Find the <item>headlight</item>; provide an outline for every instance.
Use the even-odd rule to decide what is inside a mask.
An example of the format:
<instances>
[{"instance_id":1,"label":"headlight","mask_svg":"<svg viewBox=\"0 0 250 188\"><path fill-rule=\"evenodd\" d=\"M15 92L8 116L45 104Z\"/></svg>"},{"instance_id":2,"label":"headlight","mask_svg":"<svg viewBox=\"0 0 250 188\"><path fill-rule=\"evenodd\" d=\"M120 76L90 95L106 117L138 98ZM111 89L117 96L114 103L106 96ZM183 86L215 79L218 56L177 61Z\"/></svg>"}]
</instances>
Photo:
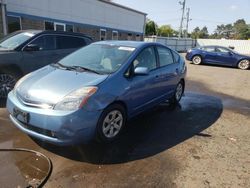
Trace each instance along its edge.
<instances>
[{"instance_id":1,"label":"headlight","mask_svg":"<svg viewBox=\"0 0 250 188\"><path fill-rule=\"evenodd\" d=\"M84 87L75 91L74 91L63 98L62 101L61 101L55 105L54 110L71 111L77 110L78 109L82 107L87 102L88 98L92 95L97 91L97 87Z\"/></svg>"},{"instance_id":2,"label":"headlight","mask_svg":"<svg viewBox=\"0 0 250 188\"><path fill-rule=\"evenodd\" d=\"M192 50L193 49L190 49L186 52L190 53Z\"/></svg>"}]
</instances>

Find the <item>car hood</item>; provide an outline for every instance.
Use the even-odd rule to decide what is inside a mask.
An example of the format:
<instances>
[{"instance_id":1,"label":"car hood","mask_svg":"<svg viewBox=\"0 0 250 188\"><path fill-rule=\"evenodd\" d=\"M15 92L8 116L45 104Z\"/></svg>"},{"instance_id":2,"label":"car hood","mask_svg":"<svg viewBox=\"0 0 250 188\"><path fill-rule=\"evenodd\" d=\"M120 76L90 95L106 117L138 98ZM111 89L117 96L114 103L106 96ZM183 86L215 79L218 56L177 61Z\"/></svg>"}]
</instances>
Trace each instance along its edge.
<instances>
[{"instance_id":1,"label":"car hood","mask_svg":"<svg viewBox=\"0 0 250 188\"><path fill-rule=\"evenodd\" d=\"M57 103L62 100L65 96L74 91L80 88L87 86L96 86L105 80L109 75L101 75L89 72L80 72L65 70L53 67L49 65L30 74L26 76L22 82L22 80L18 82L15 90L17 97L26 103L33 104L47 104L52 105Z\"/></svg>"}]
</instances>

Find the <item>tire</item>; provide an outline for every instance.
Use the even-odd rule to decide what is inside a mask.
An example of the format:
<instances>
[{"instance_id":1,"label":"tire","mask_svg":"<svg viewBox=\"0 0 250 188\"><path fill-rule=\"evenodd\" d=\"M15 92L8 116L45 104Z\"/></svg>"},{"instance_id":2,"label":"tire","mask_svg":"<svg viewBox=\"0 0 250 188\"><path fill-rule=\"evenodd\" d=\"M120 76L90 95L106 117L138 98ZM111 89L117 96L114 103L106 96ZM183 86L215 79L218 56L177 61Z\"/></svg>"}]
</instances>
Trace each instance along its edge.
<instances>
[{"instance_id":1,"label":"tire","mask_svg":"<svg viewBox=\"0 0 250 188\"><path fill-rule=\"evenodd\" d=\"M238 64L238 68L244 70L246 70L250 68L250 61L246 59L241 60Z\"/></svg>"},{"instance_id":2,"label":"tire","mask_svg":"<svg viewBox=\"0 0 250 188\"><path fill-rule=\"evenodd\" d=\"M97 128L97 141L104 143L109 143L117 139L119 136L124 126L125 126L127 117L126 116L126 112L123 106L119 104L112 104L105 109L101 115L98 121Z\"/></svg>"},{"instance_id":3,"label":"tire","mask_svg":"<svg viewBox=\"0 0 250 188\"><path fill-rule=\"evenodd\" d=\"M175 105L178 104L182 97L184 92L184 86L185 88L184 83L185 82L181 81L177 84L173 97L169 100L171 105Z\"/></svg>"},{"instance_id":4,"label":"tire","mask_svg":"<svg viewBox=\"0 0 250 188\"><path fill-rule=\"evenodd\" d=\"M0 99L6 99L8 95L8 94L14 87L18 79L18 76L14 75L16 74L10 73L0 73Z\"/></svg>"},{"instance_id":5,"label":"tire","mask_svg":"<svg viewBox=\"0 0 250 188\"><path fill-rule=\"evenodd\" d=\"M201 56L197 55L195 55L194 57L193 55L192 62L192 63L196 65L200 65L202 63L202 59Z\"/></svg>"}]
</instances>

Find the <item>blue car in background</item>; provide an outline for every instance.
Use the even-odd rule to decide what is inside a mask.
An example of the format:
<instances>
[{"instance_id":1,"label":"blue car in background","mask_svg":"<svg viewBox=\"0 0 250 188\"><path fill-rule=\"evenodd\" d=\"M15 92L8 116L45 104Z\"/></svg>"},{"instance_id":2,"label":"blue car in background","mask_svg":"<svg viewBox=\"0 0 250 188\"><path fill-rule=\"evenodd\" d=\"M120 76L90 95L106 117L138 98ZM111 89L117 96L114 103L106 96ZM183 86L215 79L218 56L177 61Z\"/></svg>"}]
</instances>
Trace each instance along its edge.
<instances>
[{"instance_id":1,"label":"blue car in background","mask_svg":"<svg viewBox=\"0 0 250 188\"><path fill-rule=\"evenodd\" d=\"M211 64L223 65L226 66L237 67L241 69L245 70L249 69L250 65L250 56L248 56L240 54L229 48L224 47L220 46L204 46L196 48L195 48L188 51L186 55L186 59L190 61L192 61L193 64L198 65L202 63Z\"/></svg>"},{"instance_id":2,"label":"blue car in background","mask_svg":"<svg viewBox=\"0 0 250 188\"><path fill-rule=\"evenodd\" d=\"M117 138L126 123L127 120L144 111L167 100L174 104L180 101L184 91L185 85L186 66L183 58L176 52L163 45L156 43L133 42L123 41L106 41L94 43L75 52L64 58L57 63L49 65L25 76L18 81L13 91L9 92L7 103L7 108L10 114L10 118L17 127L24 132L35 138L58 145L70 145L80 143L85 143L95 138L103 142L110 142Z\"/></svg>"}]
</instances>

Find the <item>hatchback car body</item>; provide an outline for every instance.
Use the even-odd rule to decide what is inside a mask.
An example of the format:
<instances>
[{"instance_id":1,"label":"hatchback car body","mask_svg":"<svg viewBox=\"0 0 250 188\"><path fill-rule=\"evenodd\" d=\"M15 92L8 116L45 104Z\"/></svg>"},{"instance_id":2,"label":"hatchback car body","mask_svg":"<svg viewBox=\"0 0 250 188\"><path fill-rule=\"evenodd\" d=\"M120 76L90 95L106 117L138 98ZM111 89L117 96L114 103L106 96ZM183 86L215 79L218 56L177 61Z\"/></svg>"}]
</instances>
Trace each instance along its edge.
<instances>
[{"instance_id":1,"label":"hatchback car body","mask_svg":"<svg viewBox=\"0 0 250 188\"><path fill-rule=\"evenodd\" d=\"M186 59L197 65L202 63L213 64L222 65L226 66L237 67L244 70L249 69L250 65L250 56L243 55L238 53L232 49L220 46L203 46L201 47L195 48L188 51L186 55Z\"/></svg>"},{"instance_id":2,"label":"hatchback car body","mask_svg":"<svg viewBox=\"0 0 250 188\"><path fill-rule=\"evenodd\" d=\"M38 69L51 63L55 62L76 50L91 43L92 39L85 35L77 33L69 32L50 31L30 30L25 30L13 33L9 35L0 41L0 98L6 98L9 91L12 90L17 80L24 75L28 73Z\"/></svg>"},{"instance_id":3,"label":"hatchback car body","mask_svg":"<svg viewBox=\"0 0 250 188\"><path fill-rule=\"evenodd\" d=\"M122 41L105 41L91 44L71 54L55 64L49 65L23 77L9 94L7 102L7 107L10 114L10 118L15 125L24 132L32 136L45 141L60 145L64 145L88 142L94 138L107 142L114 140L119 135L127 120L144 111L169 99L171 103L178 103L184 91L185 83L186 67L184 59L176 52L163 45L155 43L134 42Z\"/></svg>"}]
</instances>

